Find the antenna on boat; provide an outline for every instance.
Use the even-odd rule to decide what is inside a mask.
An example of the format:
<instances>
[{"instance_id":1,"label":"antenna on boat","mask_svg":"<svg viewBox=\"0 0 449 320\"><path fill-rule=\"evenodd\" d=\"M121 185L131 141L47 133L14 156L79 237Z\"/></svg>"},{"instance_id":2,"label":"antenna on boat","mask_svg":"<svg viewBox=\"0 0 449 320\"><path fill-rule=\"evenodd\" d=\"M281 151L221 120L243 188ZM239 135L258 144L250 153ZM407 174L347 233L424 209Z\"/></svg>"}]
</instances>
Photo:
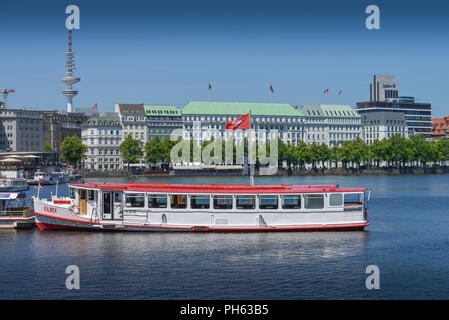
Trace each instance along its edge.
<instances>
[{"instance_id":1,"label":"antenna on boat","mask_svg":"<svg viewBox=\"0 0 449 320\"><path fill-rule=\"evenodd\" d=\"M57 199L58 196L58 186L59 178L57 178L56 181L56 189L55 193L57 193L55 195Z\"/></svg>"}]
</instances>

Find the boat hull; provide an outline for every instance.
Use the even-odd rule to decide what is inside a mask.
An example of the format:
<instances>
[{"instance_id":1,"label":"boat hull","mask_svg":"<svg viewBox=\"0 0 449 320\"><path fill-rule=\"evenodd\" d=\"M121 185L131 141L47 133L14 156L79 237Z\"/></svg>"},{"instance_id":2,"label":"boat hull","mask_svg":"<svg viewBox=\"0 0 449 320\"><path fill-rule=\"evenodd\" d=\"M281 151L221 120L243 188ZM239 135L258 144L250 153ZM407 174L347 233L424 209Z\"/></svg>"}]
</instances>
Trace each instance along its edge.
<instances>
[{"instance_id":1,"label":"boat hull","mask_svg":"<svg viewBox=\"0 0 449 320\"><path fill-rule=\"evenodd\" d=\"M21 217L7 216L4 216L0 217L0 230L5 229L20 229L31 228L35 226L35 217Z\"/></svg>"}]
</instances>

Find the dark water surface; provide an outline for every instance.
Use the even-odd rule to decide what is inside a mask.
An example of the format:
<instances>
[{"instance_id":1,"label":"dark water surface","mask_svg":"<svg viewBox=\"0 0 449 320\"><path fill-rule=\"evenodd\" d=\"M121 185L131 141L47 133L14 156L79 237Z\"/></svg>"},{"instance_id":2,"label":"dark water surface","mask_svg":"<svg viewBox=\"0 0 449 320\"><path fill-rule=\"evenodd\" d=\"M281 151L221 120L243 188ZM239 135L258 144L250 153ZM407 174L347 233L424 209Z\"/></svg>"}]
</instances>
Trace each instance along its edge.
<instances>
[{"instance_id":1,"label":"dark water surface","mask_svg":"<svg viewBox=\"0 0 449 320\"><path fill-rule=\"evenodd\" d=\"M112 233L45 231L0 231L0 299L438 299L449 299L449 175L429 175L425 176L358 177L276 177L256 178L256 184L311 184L338 183L344 187L368 186L373 188L369 210L370 225L364 232L211 233ZM191 177L187 178L155 178L151 181L169 181L175 183L248 183L247 179L236 177L211 178ZM67 290L65 286L66 277L65 270L68 265L77 265L80 270L80 290ZM365 286L367 265L377 265L380 270L380 290L368 290ZM55 186L47 186L40 192L46 196L55 191ZM59 191L67 194L67 186L61 186ZM37 187L31 187L29 194L37 193ZM125 181L116 178L109 181Z\"/></svg>"}]
</instances>

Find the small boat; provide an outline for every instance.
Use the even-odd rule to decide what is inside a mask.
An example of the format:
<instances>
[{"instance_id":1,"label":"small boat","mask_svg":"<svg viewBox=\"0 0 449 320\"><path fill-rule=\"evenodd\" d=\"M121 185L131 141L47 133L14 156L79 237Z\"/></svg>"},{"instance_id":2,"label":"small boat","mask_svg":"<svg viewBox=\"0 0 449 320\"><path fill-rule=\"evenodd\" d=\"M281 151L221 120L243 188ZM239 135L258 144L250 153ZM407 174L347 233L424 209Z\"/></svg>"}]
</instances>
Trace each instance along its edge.
<instances>
[{"instance_id":1,"label":"small boat","mask_svg":"<svg viewBox=\"0 0 449 320\"><path fill-rule=\"evenodd\" d=\"M51 185L56 184L56 180L53 178L51 173L47 172L36 171L34 175L34 179L33 179L35 183L39 183L42 185Z\"/></svg>"},{"instance_id":2,"label":"small boat","mask_svg":"<svg viewBox=\"0 0 449 320\"><path fill-rule=\"evenodd\" d=\"M0 178L0 192L16 192L25 191L29 189L29 186L26 179L22 178Z\"/></svg>"},{"instance_id":3,"label":"small boat","mask_svg":"<svg viewBox=\"0 0 449 320\"><path fill-rule=\"evenodd\" d=\"M65 183L69 182L69 176L63 172L51 172L51 176L54 181L58 183Z\"/></svg>"},{"instance_id":4,"label":"small boat","mask_svg":"<svg viewBox=\"0 0 449 320\"><path fill-rule=\"evenodd\" d=\"M341 188L337 185L267 185L233 184L189 185L162 183L103 183L88 182L69 184L70 197L53 196L50 200L33 197L36 224L41 230L63 229L108 231L112 230L121 231L284 231L323 230L362 230L369 225L367 219L370 188Z\"/></svg>"},{"instance_id":5,"label":"small boat","mask_svg":"<svg viewBox=\"0 0 449 320\"><path fill-rule=\"evenodd\" d=\"M17 229L35 227L35 219L33 213L33 207L26 205L26 194L22 192L0 192L0 229Z\"/></svg>"}]
</instances>

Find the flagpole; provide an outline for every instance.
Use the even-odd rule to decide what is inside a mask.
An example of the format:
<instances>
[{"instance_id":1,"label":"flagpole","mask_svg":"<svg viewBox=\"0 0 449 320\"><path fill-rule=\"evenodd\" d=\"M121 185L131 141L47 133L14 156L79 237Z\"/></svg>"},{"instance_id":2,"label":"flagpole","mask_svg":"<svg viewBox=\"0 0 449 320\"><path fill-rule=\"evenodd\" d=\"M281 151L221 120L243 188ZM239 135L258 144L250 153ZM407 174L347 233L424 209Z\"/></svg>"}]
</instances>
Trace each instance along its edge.
<instances>
[{"instance_id":1,"label":"flagpole","mask_svg":"<svg viewBox=\"0 0 449 320\"><path fill-rule=\"evenodd\" d=\"M250 169L250 185L254 185L254 165L252 162L252 136L251 117L251 109L249 112L250 121L249 126L248 149L248 154Z\"/></svg>"}]
</instances>

